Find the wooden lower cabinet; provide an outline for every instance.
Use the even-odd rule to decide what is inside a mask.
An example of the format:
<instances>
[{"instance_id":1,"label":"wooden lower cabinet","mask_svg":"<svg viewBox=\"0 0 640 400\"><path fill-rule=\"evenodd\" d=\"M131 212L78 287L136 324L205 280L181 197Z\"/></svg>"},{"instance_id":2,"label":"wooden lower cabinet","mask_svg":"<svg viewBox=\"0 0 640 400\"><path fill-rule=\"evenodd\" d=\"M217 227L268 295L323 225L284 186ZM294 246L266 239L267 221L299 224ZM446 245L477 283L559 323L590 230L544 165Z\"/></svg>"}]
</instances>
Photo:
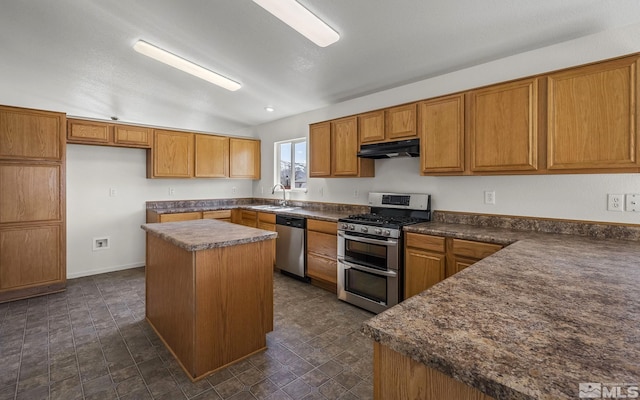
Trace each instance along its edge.
<instances>
[{"instance_id":1,"label":"wooden lower cabinet","mask_svg":"<svg viewBox=\"0 0 640 400\"><path fill-rule=\"evenodd\" d=\"M64 257L61 246L64 242L62 228L57 225L48 225L46 226L39 226L0 228L0 301L10 300L63 290L66 278L63 265Z\"/></svg>"},{"instance_id":2,"label":"wooden lower cabinet","mask_svg":"<svg viewBox=\"0 0 640 400\"><path fill-rule=\"evenodd\" d=\"M425 290L443 280L459 272L478 261L502 249L502 245L414 233L406 233L405 253L404 298L406 299Z\"/></svg>"},{"instance_id":3,"label":"wooden lower cabinet","mask_svg":"<svg viewBox=\"0 0 640 400\"><path fill-rule=\"evenodd\" d=\"M333 222L310 219L307 219L307 230L306 234L307 252L307 274L311 280L312 284L337 294L337 223Z\"/></svg>"},{"instance_id":4,"label":"wooden lower cabinet","mask_svg":"<svg viewBox=\"0 0 640 400\"><path fill-rule=\"evenodd\" d=\"M481 392L480 391L441 372L426 366L379 343L374 341L374 400L396 399L433 400L453 399L458 400L493 400L494 398Z\"/></svg>"},{"instance_id":5,"label":"wooden lower cabinet","mask_svg":"<svg viewBox=\"0 0 640 400\"><path fill-rule=\"evenodd\" d=\"M405 259L404 297L408 298L423 291L437 283L445 279L446 258L445 251L445 243L444 238L427 235L420 235L412 233L406 234Z\"/></svg>"},{"instance_id":6,"label":"wooden lower cabinet","mask_svg":"<svg viewBox=\"0 0 640 400\"><path fill-rule=\"evenodd\" d=\"M160 215L159 222L171 222L184 221L202 219L202 212L188 212L186 213L180 213L164 214Z\"/></svg>"},{"instance_id":7,"label":"wooden lower cabinet","mask_svg":"<svg viewBox=\"0 0 640 400\"><path fill-rule=\"evenodd\" d=\"M258 227L257 213L256 211L240 210L239 214L240 218L238 223L242 225L243 225L256 228Z\"/></svg>"},{"instance_id":8,"label":"wooden lower cabinet","mask_svg":"<svg viewBox=\"0 0 640 400\"><path fill-rule=\"evenodd\" d=\"M273 267L274 257L272 240L255 242L195 251L187 251L151 234L147 234L146 245L146 319L192 380L199 380L217 370L265 349L267 333L273 330Z\"/></svg>"}]
</instances>

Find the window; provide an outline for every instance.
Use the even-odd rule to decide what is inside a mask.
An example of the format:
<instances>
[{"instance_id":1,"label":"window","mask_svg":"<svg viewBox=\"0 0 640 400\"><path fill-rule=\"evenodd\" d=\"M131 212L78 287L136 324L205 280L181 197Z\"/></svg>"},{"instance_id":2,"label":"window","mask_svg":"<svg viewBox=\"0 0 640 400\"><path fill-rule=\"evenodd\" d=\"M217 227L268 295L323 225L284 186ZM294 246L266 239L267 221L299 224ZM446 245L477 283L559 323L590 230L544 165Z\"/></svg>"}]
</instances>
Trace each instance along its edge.
<instances>
[{"instance_id":1,"label":"window","mask_svg":"<svg viewBox=\"0 0 640 400\"><path fill-rule=\"evenodd\" d=\"M293 190L306 190L307 186L307 145L306 138L300 138L275 143L275 163L274 184L282 184L286 189Z\"/></svg>"}]
</instances>

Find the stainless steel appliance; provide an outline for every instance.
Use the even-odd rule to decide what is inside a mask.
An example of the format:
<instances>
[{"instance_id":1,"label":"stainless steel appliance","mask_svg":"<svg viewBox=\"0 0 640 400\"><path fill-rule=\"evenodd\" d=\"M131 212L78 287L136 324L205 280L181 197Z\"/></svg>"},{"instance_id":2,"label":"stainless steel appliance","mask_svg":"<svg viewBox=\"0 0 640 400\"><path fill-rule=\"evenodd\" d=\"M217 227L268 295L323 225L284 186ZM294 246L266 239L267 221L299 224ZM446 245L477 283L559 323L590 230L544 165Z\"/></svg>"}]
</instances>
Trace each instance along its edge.
<instances>
[{"instance_id":1,"label":"stainless steel appliance","mask_svg":"<svg viewBox=\"0 0 640 400\"><path fill-rule=\"evenodd\" d=\"M340 219L338 225L338 298L373 312L379 313L403 300L403 236L402 227L409 224L429 221L431 216L430 203L430 194L404 194L371 192L368 197L372 213L355 215Z\"/></svg>"},{"instance_id":2,"label":"stainless steel appliance","mask_svg":"<svg viewBox=\"0 0 640 400\"><path fill-rule=\"evenodd\" d=\"M306 279L305 250L305 237L306 219L298 217L282 215L276 215L276 231L278 234L276 241L276 266L283 273L301 279Z\"/></svg>"}]
</instances>

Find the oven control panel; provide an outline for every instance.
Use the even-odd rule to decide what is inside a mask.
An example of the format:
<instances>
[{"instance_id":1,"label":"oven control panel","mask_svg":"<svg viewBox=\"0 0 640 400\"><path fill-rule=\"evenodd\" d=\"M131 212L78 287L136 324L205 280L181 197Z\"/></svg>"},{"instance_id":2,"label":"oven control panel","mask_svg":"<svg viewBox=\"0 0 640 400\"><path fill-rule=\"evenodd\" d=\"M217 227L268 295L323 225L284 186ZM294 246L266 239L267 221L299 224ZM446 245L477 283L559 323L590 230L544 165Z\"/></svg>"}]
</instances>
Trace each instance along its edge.
<instances>
[{"instance_id":1,"label":"oven control panel","mask_svg":"<svg viewBox=\"0 0 640 400\"><path fill-rule=\"evenodd\" d=\"M347 232L357 232L367 234L394 238L398 238L400 235L400 230L396 229L393 229L374 227L366 225L343 222L339 226L339 230Z\"/></svg>"}]
</instances>

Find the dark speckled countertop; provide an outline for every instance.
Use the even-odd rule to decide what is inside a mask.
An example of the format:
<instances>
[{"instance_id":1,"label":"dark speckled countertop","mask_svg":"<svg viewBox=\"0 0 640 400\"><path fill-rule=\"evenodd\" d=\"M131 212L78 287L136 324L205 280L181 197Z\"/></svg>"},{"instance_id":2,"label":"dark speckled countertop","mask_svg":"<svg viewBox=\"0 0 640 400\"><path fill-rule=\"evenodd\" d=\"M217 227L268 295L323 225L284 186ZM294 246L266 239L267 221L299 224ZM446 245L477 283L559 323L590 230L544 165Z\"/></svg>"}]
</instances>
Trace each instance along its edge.
<instances>
[{"instance_id":1,"label":"dark speckled countertop","mask_svg":"<svg viewBox=\"0 0 640 400\"><path fill-rule=\"evenodd\" d=\"M602 239L603 231L618 233L621 227L600 227L583 236L515 230L493 227L431 222L405 227L407 231L503 244L507 247L440 283L365 322L362 329L365 335L423 364L443 372L497 399L577 399L581 382L618 383L640 383L640 242L633 240ZM625 237L637 237L638 227L622 231Z\"/></svg>"},{"instance_id":2,"label":"dark speckled countertop","mask_svg":"<svg viewBox=\"0 0 640 400\"><path fill-rule=\"evenodd\" d=\"M277 238L277 233L222 221L208 219L174 222L143 224L141 228L150 234L157 236L175 245L188 251L197 251L220 247L224 247L273 239Z\"/></svg>"}]
</instances>

